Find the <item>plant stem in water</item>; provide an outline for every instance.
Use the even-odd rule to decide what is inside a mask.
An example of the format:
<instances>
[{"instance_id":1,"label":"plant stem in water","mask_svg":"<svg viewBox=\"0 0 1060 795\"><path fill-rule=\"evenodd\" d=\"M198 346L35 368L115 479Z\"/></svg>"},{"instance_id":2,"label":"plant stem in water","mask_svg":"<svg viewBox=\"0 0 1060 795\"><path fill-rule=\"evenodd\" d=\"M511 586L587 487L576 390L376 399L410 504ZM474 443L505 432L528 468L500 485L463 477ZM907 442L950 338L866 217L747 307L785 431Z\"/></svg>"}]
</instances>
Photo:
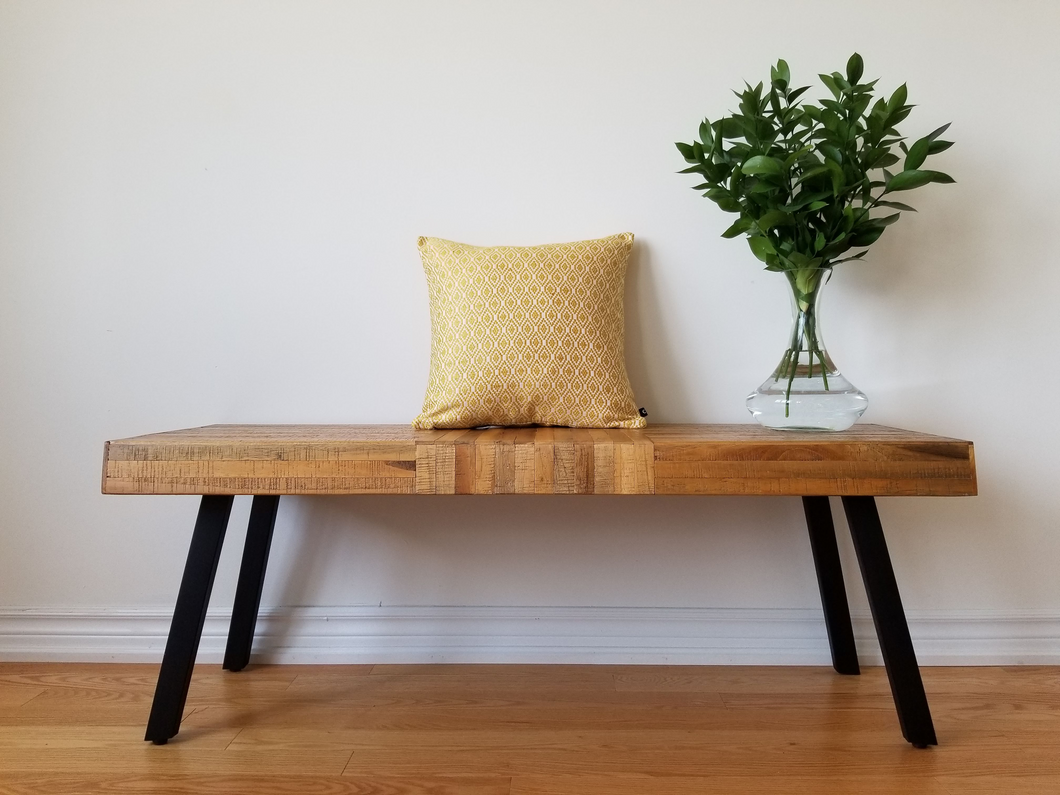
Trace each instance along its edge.
<instances>
[{"instance_id":1,"label":"plant stem in water","mask_svg":"<svg viewBox=\"0 0 1060 795\"><path fill-rule=\"evenodd\" d=\"M817 354L819 358L821 364L821 368L825 391L829 391L828 381L827 374L827 370L824 359L823 354L818 345L817 350Z\"/></svg>"}]
</instances>

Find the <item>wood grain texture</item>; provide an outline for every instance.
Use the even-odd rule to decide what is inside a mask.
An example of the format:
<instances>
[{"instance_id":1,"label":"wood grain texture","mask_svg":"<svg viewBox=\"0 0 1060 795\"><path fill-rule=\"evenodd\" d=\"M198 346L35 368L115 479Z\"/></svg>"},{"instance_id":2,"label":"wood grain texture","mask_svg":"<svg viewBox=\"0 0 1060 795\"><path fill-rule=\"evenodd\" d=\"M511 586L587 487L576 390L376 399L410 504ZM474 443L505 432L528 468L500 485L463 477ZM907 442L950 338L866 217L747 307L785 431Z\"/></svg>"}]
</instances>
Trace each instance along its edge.
<instances>
[{"instance_id":1,"label":"wood grain texture","mask_svg":"<svg viewBox=\"0 0 1060 795\"><path fill-rule=\"evenodd\" d=\"M143 742L142 724L157 665L0 664L0 696L13 687L17 693L0 712L0 794L144 792L165 795L209 793L388 795L698 795L702 794L889 795L896 793L1055 795L1060 789L1060 667L923 668L941 745L921 752L900 739L884 670L868 666L860 677L843 677L824 667L568 666L490 665L252 666L237 675L203 664L196 668L181 734L160 748ZM45 688L50 696L23 701L24 688ZM123 721L107 705L129 705ZM44 701L65 704L61 714L43 706Z\"/></svg>"},{"instance_id":2,"label":"wood grain texture","mask_svg":"<svg viewBox=\"0 0 1060 795\"><path fill-rule=\"evenodd\" d=\"M627 494L957 496L977 494L972 442L872 425L860 425L841 433L775 432L753 425L656 425L643 430L553 428L541 427L422 431L398 425L292 426L218 425L111 441L105 446L103 492L114 494Z\"/></svg>"}]
</instances>

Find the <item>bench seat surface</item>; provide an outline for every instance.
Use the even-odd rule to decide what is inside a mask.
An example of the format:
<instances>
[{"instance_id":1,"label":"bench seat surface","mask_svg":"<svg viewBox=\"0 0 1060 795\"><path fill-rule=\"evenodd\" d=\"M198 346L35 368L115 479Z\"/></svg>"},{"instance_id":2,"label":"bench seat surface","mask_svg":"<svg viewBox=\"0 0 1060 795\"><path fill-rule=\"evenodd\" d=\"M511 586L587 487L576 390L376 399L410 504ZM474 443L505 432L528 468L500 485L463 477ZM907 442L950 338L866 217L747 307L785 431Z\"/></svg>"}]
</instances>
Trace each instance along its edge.
<instances>
[{"instance_id":1,"label":"bench seat surface","mask_svg":"<svg viewBox=\"0 0 1060 795\"><path fill-rule=\"evenodd\" d=\"M159 433L107 442L104 455L103 492L110 494L256 494L260 495L363 494L625 494L961 496L977 493L972 442L863 423L841 433L771 431L752 424L716 425L661 425L640 430L580 429L542 427L420 431L404 425L216 425Z\"/></svg>"}]
</instances>

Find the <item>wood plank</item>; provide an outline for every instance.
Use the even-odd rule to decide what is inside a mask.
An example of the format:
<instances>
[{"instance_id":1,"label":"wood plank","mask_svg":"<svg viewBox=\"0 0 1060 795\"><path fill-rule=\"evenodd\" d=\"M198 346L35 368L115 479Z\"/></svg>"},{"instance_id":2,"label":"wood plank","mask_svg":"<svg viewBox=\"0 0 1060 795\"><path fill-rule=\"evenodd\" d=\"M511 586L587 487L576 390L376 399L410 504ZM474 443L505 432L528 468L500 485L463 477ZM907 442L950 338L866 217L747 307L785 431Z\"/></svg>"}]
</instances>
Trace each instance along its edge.
<instances>
[{"instance_id":1,"label":"wood plank","mask_svg":"<svg viewBox=\"0 0 1060 795\"><path fill-rule=\"evenodd\" d=\"M977 493L973 448L970 442L874 425L859 425L840 433L781 433L750 425L659 425L640 430L530 427L418 431L402 426L232 426L197 428L112 441L105 444L103 480L104 493L147 494L353 494L357 493L432 494L625 494L957 496Z\"/></svg>"},{"instance_id":2,"label":"wood plank","mask_svg":"<svg viewBox=\"0 0 1060 795\"><path fill-rule=\"evenodd\" d=\"M415 483L415 490L417 494L431 494L435 492L435 447L430 445L417 445L416 452Z\"/></svg>"},{"instance_id":3,"label":"wood plank","mask_svg":"<svg viewBox=\"0 0 1060 795\"><path fill-rule=\"evenodd\" d=\"M38 687L9 685L0 686L0 715L4 715L5 711L18 708L44 693L46 688Z\"/></svg>"},{"instance_id":4,"label":"wood plank","mask_svg":"<svg viewBox=\"0 0 1060 795\"><path fill-rule=\"evenodd\" d=\"M538 428L535 434L534 443L534 450L535 460L534 464L535 482L534 494L550 494L555 493L555 450L554 446L555 434L553 428Z\"/></svg>"},{"instance_id":5,"label":"wood plank","mask_svg":"<svg viewBox=\"0 0 1060 795\"><path fill-rule=\"evenodd\" d=\"M568 428L555 428L554 433L554 494L575 494L577 489L575 448L573 430Z\"/></svg>"},{"instance_id":6,"label":"wood plank","mask_svg":"<svg viewBox=\"0 0 1060 795\"><path fill-rule=\"evenodd\" d=\"M170 769L175 772L182 768L202 774L257 775L270 772L279 773L299 771L307 775L341 775L353 752L353 748L281 751L270 749L231 750L227 748L195 747L190 744L199 737L190 732L187 737L183 733L170 742L178 757L170 762ZM99 776L120 769L131 775L158 775L159 751L144 744L141 736L137 742L130 737L129 744L111 749L55 747L36 749L32 752L22 749L0 746L0 769L4 774L38 772ZM172 764L179 759L180 765Z\"/></svg>"},{"instance_id":7,"label":"wood plank","mask_svg":"<svg viewBox=\"0 0 1060 795\"><path fill-rule=\"evenodd\" d=\"M592 441L593 461L593 486L591 494L607 494L622 493L616 489L615 465L615 445L613 436L603 429L590 429L589 434Z\"/></svg>"},{"instance_id":8,"label":"wood plank","mask_svg":"<svg viewBox=\"0 0 1060 795\"><path fill-rule=\"evenodd\" d=\"M497 494L510 494L515 492L515 446L507 439L500 439L494 445L495 469L495 476L492 493Z\"/></svg>"},{"instance_id":9,"label":"wood plank","mask_svg":"<svg viewBox=\"0 0 1060 795\"><path fill-rule=\"evenodd\" d=\"M494 441L499 435L499 431L494 429L482 432L473 440L476 448L475 457L476 474L473 494L493 494L496 487L496 446Z\"/></svg>"},{"instance_id":10,"label":"wood plank","mask_svg":"<svg viewBox=\"0 0 1060 795\"><path fill-rule=\"evenodd\" d=\"M475 493L476 465L476 452L477 446L464 440L460 440L455 446L454 460L455 480L454 491L458 494L467 495Z\"/></svg>"},{"instance_id":11,"label":"wood plank","mask_svg":"<svg viewBox=\"0 0 1060 795\"><path fill-rule=\"evenodd\" d=\"M58 793L76 793L80 795L131 793L146 795L228 795L247 793L255 795L410 795L510 795L510 777L505 775L481 777L344 777L308 775L294 770L281 774L204 774L196 770L189 759L189 767L159 764L154 773L68 776L49 774L22 774L4 775L0 783L0 791L6 795L54 795Z\"/></svg>"},{"instance_id":12,"label":"wood plank","mask_svg":"<svg viewBox=\"0 0 1060 795\"><path fill-rule=\"evenodd\" d=\"M518 775L512 778L511 795L644 795L663 791L668 795L773 795L780 792L789 795L890 795L907 791L914 780L916 795L956 795L942 783L926 777L916 779L889 771L877 777L856 777L837 775L827 778L812 776L781 774L777 781L783 781L782 785L765 783L762 776L747 775L673 776L662 777L635 774L561 775ZM837 752L835 762L837 769L842 770L842 756Z\"/></svg>"},{"instance_id":13,"label":"wood plank","mask_svg":"<svg viewBox=\"0 0 1060 795\"><path fill-rule=\"evenodd\" d=\"M592 494L595 485L594 470L594 443L590 429L574 428L572 433L574 448L574 470L575 494Z\"/></svg>"}]
</instances>

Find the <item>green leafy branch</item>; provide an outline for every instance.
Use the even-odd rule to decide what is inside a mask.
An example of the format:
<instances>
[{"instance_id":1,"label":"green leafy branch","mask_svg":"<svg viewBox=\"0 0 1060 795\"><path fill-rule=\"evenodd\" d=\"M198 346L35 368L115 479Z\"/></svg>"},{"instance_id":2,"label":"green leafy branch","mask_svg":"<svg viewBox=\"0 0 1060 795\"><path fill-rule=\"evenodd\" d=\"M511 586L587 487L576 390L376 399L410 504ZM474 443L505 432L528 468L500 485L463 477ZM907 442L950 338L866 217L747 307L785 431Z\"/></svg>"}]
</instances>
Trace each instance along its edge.
<instances>
[{"instance_id":1,"label":"green leafy branch","mask_svg":"<svg viewBox=\"0 0 1060 795\"><path fill-rule=\"evenodd\" d=\"M863 60L856 52L848 61L845 75L835 72L819 76L833 98L803 104L800 99L809 87L791 88L788 64L782 59L771 70L770 90L765 91L762 83L738 93L739 111L714 122L702 121L697 141L675 144L689 166L681 172L698 174L705 180L694 188L726 211L740 216L721 236L731 238L746 234L752 253L772 271L787 272L800 303L812 296L822 274L838 263L864 258L867 250L904 211L915 211L913 207L884 197L931 183L954 183L948 174L923 168L926 159L951 147L953 142L940 139L948 124L907 146L897 127L911 112L904 83L888 98L872 99L876 80L862 84ZM873 214L880 209L898 211L888 214ZM901 162L902 171L889 170Z\"/></svg>"}]
</instances>

